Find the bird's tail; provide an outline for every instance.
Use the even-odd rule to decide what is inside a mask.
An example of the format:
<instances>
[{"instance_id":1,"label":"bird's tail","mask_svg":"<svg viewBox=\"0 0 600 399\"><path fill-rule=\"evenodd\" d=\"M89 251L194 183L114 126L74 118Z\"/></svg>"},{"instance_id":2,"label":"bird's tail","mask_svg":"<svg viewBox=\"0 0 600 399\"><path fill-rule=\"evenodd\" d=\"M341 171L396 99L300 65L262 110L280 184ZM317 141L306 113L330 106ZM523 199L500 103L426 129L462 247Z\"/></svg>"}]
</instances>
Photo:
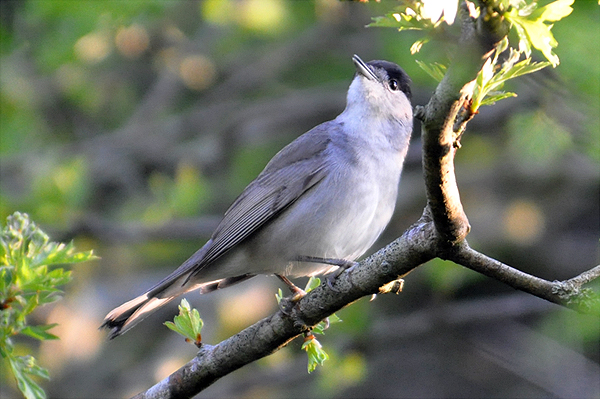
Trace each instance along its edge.
<instances>
[{"instance_id":1,"label":"bird's tail","mask_svg":"<svg viewBox=\"0 0 600 399\"><path fill-rule=\"evenodd\" d=\"M112 339L126 332L150 314L176 297L172 296L163 298L151 297L146 293L125 303L111 311L105 318L101 328L106 328L111 330L108 338Z\"/></svg>"},{"instance_id":2,"label":"bird's tail","mask_svg":"<svg viewBox=\"0 0 600 399\"><path fill-rule=\"evenodd\" d=\"M110 329L109 339L112 339L126 332L152 313L172 300L180 295L193 290L200 289L200 293L202 294L226 287L250 278L254 276L253 274L247 274L239 276L232 277L210 282L198 284L193 284L187 281L187 275L169 276L145 293L125 303L109 312L100 328L105 328Z\"/></svg>"}]
</instances>

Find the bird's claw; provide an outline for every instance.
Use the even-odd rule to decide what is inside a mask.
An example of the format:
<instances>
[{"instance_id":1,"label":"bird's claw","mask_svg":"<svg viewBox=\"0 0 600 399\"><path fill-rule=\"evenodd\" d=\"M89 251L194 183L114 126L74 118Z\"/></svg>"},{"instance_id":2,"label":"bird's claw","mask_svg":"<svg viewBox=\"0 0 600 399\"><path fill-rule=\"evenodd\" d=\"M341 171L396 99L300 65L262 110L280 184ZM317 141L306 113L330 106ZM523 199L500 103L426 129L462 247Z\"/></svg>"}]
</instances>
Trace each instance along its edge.
<instances>
[{"instance_id":1,"label":"bird's claw","mask_svg":"<svg viewBox=\"0 0 600 399\"><path fill-rule=\"evenodd\" d=\"M343 264L340 264L338 268L333 272L326 277L326 280L328 287L334 291L339 292L339 290L333 286L338 277L345 271L359 264L356 262L352 261L348 261Z\"/></svg>"}]
</instances>

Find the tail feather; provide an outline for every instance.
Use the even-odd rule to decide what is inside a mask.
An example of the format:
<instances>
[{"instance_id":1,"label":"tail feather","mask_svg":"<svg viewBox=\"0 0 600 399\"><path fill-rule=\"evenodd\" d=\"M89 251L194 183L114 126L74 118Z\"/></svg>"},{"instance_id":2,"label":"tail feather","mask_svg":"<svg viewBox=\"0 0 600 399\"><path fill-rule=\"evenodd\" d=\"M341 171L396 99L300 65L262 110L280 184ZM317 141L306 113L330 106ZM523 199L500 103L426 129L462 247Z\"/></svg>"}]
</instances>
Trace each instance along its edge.
<instances>
[{"instance_id":1,"label":"tail feather","mask_svg":"<svg viewBox=\"0 0 600 399\"><path fill-rule=\"evenodd\" d=\"M202 284L197 284L184 287L176 281L181 281L181 277L172 281L165 281L161 282L144 294L125 303L109 312L100 328L105 328L110 329L109 339L112 339L126 332L152 313L175 298L182 294L199 288L201 294L210 292L227 287L255 276L252 274L243 275L227 278Z\"/></svg>"},{"instance_id":2,"label":"tail feather","mask_svg":"<svg viewBox=\"0 0 600 399\"><path fill-rule=\"evenodd\" d=\"M149 297L146 293L136 298L127 302L111 311L105 318L101 328L111 329L108 339L112 339L126 332L153 312L170 301L175 298L175 296L163 298Z\"/></svg>"},{"instance_id":3,"label":"tail feather","mask_svg":"<svg viewBox=\"0 0 600 399\"><path fill-rule=\"evenodd\" d=\"M226 288L233 285L246 280L255 276L255 274L246 274L244 275L227 278L204 284L200 285L200 293L203 294L209 293L221 289Z\"/></svg>"}]
</instances>

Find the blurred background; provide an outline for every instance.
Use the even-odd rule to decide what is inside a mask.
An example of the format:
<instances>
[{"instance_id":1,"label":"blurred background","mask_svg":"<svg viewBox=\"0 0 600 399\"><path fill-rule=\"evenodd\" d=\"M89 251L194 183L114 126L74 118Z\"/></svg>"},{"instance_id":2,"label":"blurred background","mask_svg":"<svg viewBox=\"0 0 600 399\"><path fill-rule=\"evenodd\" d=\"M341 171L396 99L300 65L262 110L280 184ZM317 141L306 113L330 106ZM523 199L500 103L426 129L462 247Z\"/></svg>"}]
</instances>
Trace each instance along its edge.
<instances>
[{"instance_id":1,"label":"blurred background","mask_svg":"<svg viewBox=\"0 0 600 399\"><path fill-rule=\"evenodd\" d=\"M50 372L51 380L41 382L50 398L113 398L130 396L151 386L193 358L197 349L161 324L175 315L178 300L110 343L98 328L108 311L144 291L179 265L207 240L226 208L278 150L308 129L341 113L354 69L350 56L356 53L365 60L386 59L400 64L413 79L414 104L425 105L437 83L419 69L414 59L444 62L453 49L447 37L426 45L414 58L408 50L419 34L364 27L373 17L388 12L396 3L353 3L330 0L298 1L264 0L148 1L0 1L0 218L18 211L26 212L56 241L74 240L78 250L93 249L102 259L76 266L64 299L33 314L32 322L60 323L51 331L62 339L42 343L20 340L21 351L34 354ZM366 297L338 313L344 322L333 325L320 340L332 358L309 376L301 340L220 380L197 397L202 398L467 397L600 398L600 320L560 308L451 263L435 260L407 275L401 295L380 295L373 302ZM473 229L468 240L474 248L526 272L550 280L570 278L599 263L600 107L600 8L595 1L577 1L572 14L553 28L562 65L510 83L518 96L484 108L469 125L456 161L459 189ZM213 345L275 311L278 279L263 276L208 296L187 295L204 320L203 341ZM425 202L420 159L420 131L417 125L402 180L395 218L371 252L393 240L421 215ZM19 397L12 381L2 381L2 398Z\"/></svg>"}]
</instances>

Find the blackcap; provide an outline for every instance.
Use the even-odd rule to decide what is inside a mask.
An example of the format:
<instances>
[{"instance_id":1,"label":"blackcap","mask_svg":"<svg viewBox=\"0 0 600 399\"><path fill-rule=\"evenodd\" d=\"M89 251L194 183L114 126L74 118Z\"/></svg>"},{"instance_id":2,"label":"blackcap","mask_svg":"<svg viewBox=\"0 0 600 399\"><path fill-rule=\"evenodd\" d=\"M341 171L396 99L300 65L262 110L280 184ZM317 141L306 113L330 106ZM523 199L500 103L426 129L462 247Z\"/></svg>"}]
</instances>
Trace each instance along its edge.
<instances>
[{"instance_id":1,"label":"blackcap","mask_svg":"<svg viewBox=\"0 0 600 399\"><path fill-rule=\"evenodd\" d=\"M274 274L286 278L330 273L339 267L348 267L369 249L387 225L394 211L402 167L408 148L413 122L411 102L410 79L400 67L393 63L379 60L365 63L356 55L352 58L357 71L348 91L346 109L333 120L320 124L299 137L276 154L254 181L249 184L229 208L208 242L173 272L143 294L112 310L106 317L102 326L111 330L110 339L118 336L131 328L149 314L181 294L195 290L205 293L229 286L260 274Z\"/></svg>"}]
</instances>

